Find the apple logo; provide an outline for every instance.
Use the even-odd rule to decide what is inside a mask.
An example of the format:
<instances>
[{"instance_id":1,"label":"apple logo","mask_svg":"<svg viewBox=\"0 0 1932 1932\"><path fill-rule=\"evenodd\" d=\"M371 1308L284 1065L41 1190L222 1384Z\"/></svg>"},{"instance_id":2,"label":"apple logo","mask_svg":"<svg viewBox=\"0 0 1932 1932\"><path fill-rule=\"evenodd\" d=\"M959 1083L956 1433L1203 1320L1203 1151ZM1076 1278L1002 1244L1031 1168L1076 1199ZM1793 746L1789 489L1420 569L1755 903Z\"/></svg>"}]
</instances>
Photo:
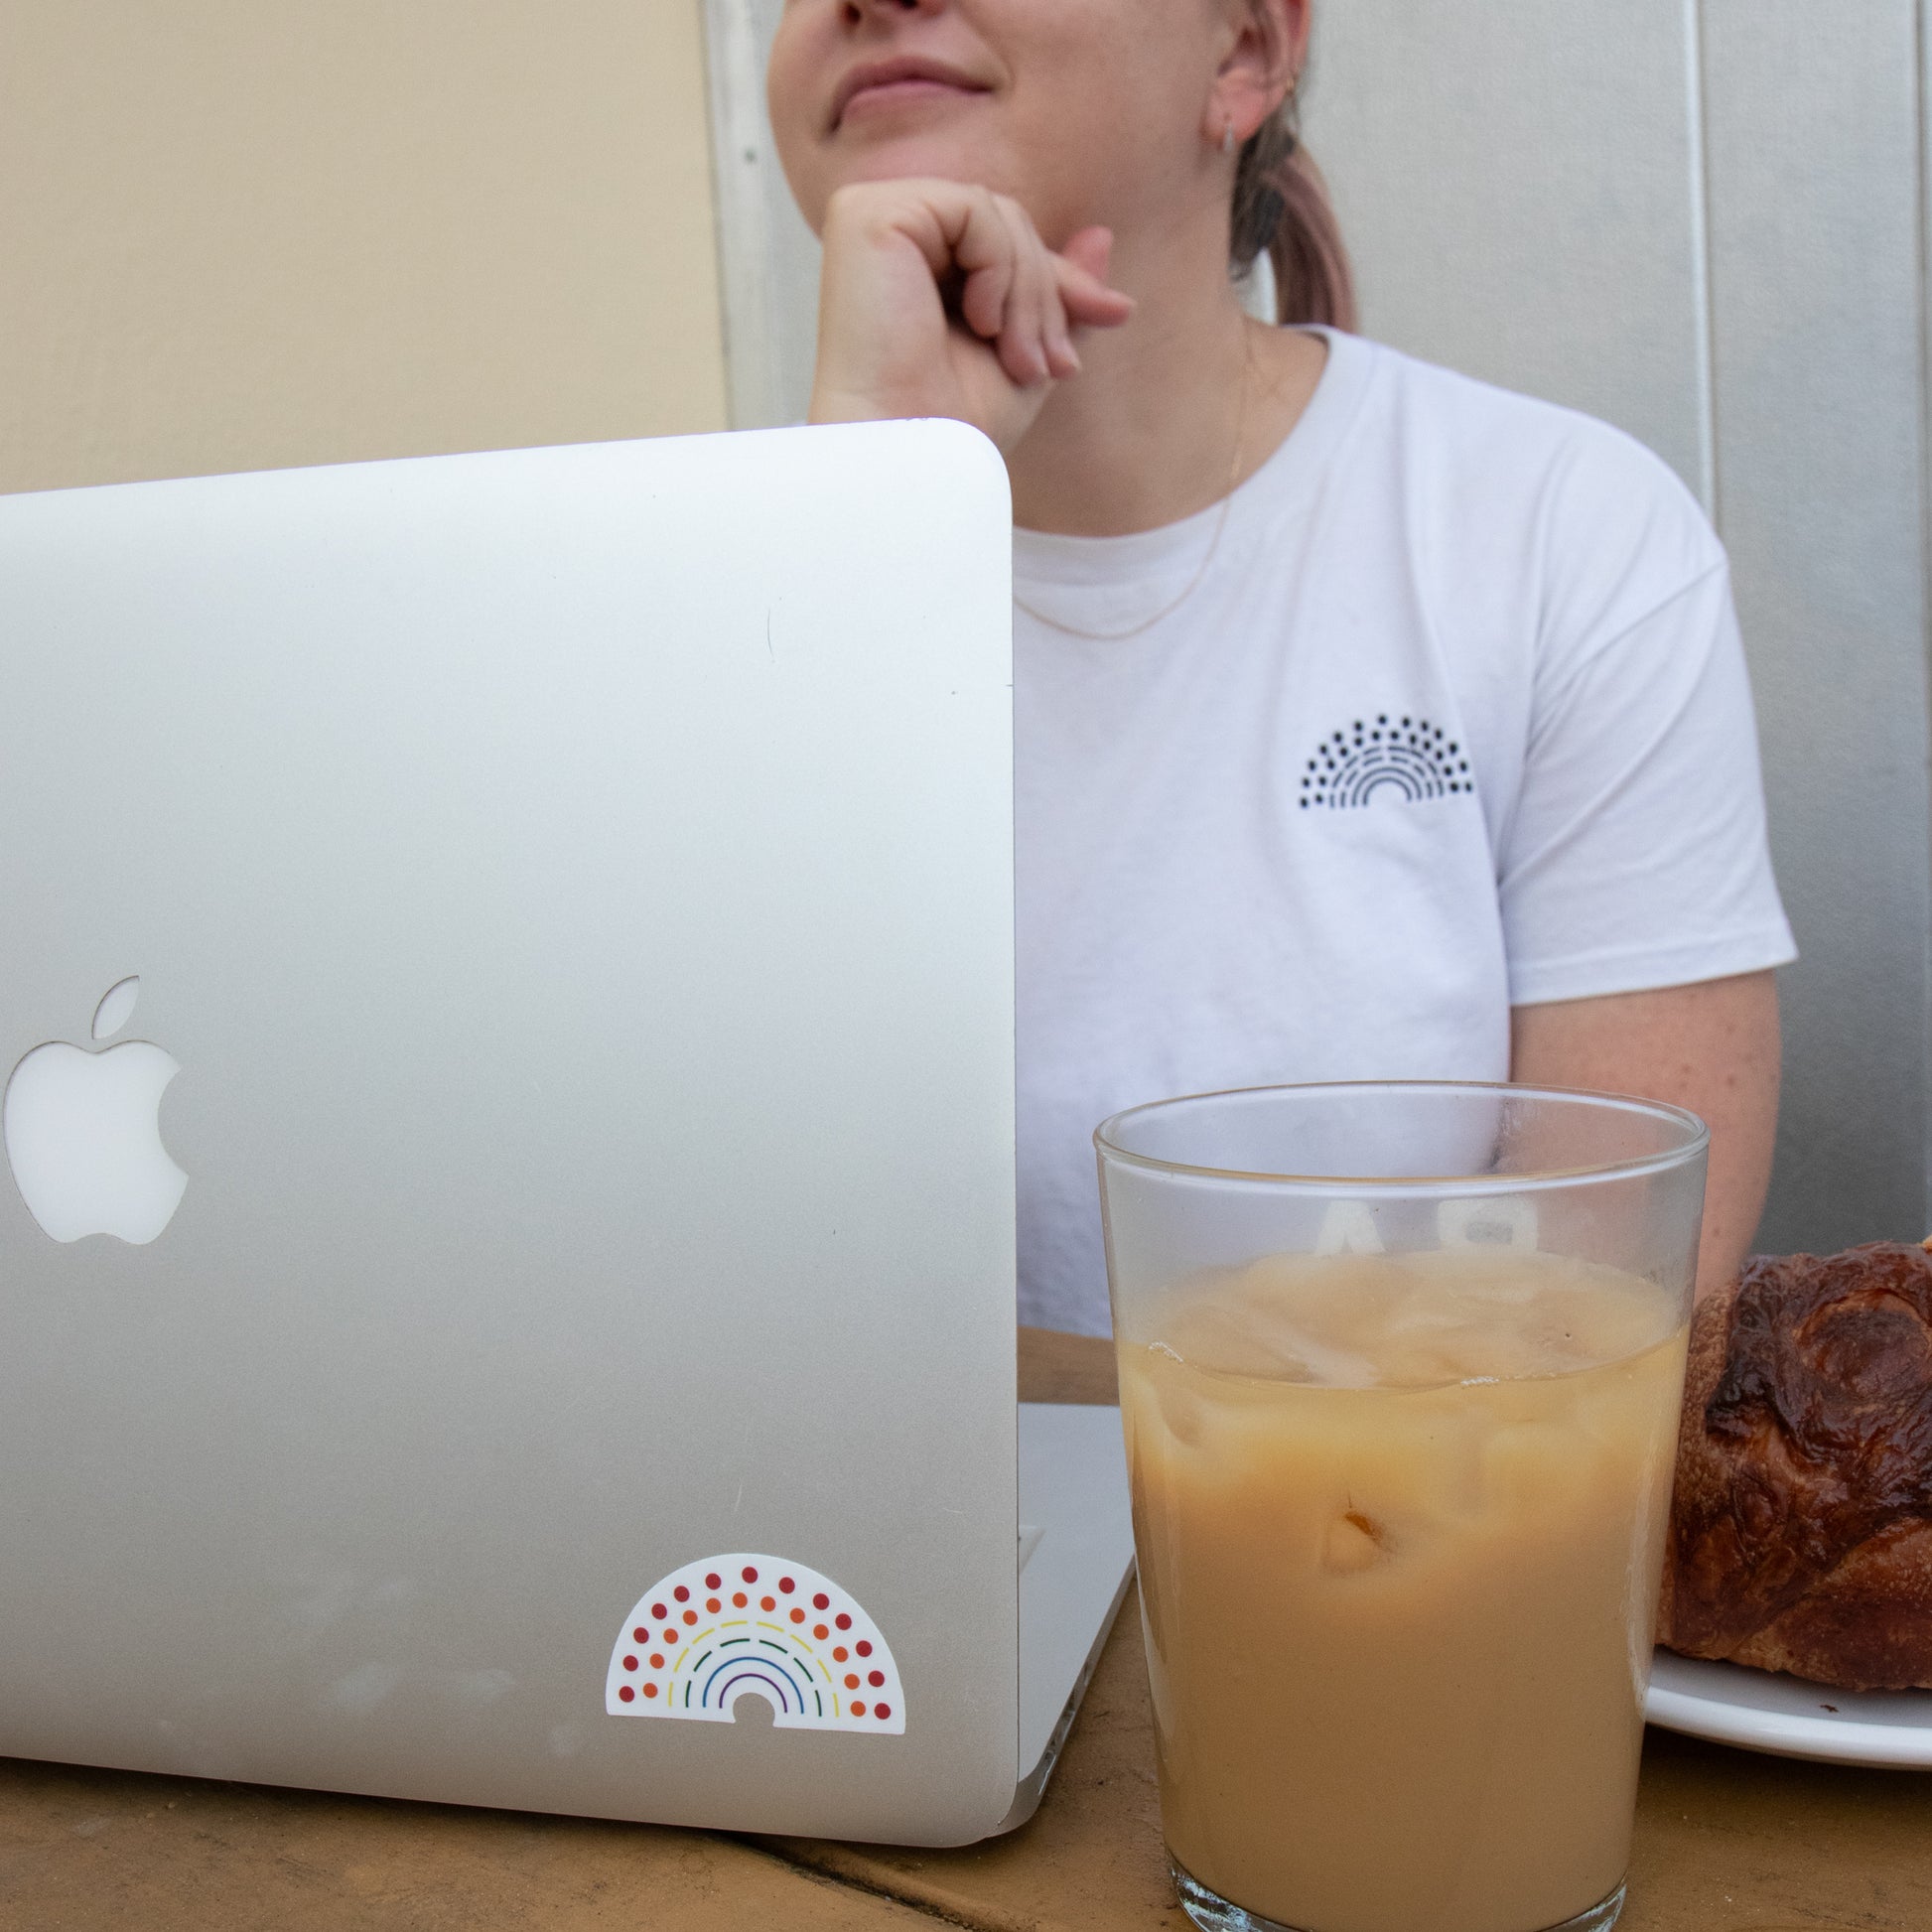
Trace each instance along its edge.
<instances>
[{"instance_id":1,"label":"apple logo","mask_svg":"<svg viewBox=\"0 0 1932 1932\"><path fill-rule=\"evenodd\" d=\"M36 1046L18 1062L7 1084L1 1125L11 1171L27 1207L45 1234L65 1244L101 1232L138 1246L152 1242L167 1226L182 1199L189 1177L172 1161L160 1138L158 1114L163 1091L181 1067L168 1052L148 1041L129 1041L97 1052L56 1040ZM92 1026L93 1039L107 1039L130 1020L140 990L137 976L115 984L98 1003Z\"/></svg>"}]
</instances>

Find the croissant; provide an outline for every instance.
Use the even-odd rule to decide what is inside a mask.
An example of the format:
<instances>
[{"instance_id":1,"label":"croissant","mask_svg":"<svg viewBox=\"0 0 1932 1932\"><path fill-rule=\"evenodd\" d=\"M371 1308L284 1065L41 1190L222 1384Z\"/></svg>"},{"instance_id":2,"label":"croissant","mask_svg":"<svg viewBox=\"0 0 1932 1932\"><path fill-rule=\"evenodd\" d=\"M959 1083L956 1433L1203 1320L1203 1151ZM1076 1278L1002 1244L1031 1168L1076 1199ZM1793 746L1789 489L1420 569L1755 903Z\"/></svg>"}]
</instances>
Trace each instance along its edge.
<instances>
[{"instance_id":1,"label":"croissant","mask_svg":"<svg viewBox=\"0 0 1932 1932\"><path fill-rule=\"evenodd\" d=\"M1658 1630L1660 1642L1689 1656L1724 1659L1853 1690L1932 1688L1932 1256L1919 1247L1875 1242L1827 1257L1800 1255L1752 1260L1731 1290L1703 1302L1694 1319Z\"/></svg>"}]
</instances>

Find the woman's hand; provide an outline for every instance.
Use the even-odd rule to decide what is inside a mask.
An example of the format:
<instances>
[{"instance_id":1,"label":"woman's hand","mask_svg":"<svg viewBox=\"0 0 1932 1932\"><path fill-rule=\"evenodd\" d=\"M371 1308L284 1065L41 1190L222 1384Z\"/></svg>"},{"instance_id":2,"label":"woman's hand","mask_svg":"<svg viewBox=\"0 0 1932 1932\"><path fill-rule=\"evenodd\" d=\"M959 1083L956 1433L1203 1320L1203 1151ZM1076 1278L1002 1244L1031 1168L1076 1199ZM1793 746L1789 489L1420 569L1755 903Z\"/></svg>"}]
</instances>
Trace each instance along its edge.
<instances>
[{"instance_id":1,"label":"woman's hand","mask_svg":"<svg viewBox=\"0 0 1932 1932\"><path fill-rule=\"evenodd\" d=\"M1104 282L1112 236L1104 227L1080 230L1058 254L1047 249L1020 204L987 190L942 179L903 179L848 185L832 196L824 225L818 358L809 417L812 423L944 416L972 423L1006 452L1028 431L1054 382L1078 373L1075 335L1087 327L1117 327L1132 314L1133 301Z\"/></svg>"}]
</instances>

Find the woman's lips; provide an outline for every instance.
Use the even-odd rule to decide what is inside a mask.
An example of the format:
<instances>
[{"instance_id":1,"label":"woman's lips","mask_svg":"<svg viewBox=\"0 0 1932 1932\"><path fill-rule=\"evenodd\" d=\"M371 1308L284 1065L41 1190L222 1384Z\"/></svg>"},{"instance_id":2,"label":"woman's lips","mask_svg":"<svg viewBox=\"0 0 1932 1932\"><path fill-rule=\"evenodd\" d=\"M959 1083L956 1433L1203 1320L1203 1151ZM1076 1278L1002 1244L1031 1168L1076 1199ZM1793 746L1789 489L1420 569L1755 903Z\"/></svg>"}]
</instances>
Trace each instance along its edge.
<instances>
[{"instance_id":1,"label":"woman's lips","mask_svg":"<svg viewBox=\"0 0 1932 1932\"><path fill-rule=\"evenodd\" d=\"M846 104L842 119L871 108L916 100L949 96L963 98L981 90L927 78L910 78L879 83L860 89Z\"/></svg>"},{"instance_id":2,"label":"woman's lips","mask_svg":"<svg viewBox=\"0 0 1932 1932\"><path fill-rule=\"evenodd\" d=\"M862 114L919 101L969 97L989 90L986 86L958 72L921 61L881 63L850 74L840 89L833 122L835 128L854 112Z\"/></svg>"}]
</instances>

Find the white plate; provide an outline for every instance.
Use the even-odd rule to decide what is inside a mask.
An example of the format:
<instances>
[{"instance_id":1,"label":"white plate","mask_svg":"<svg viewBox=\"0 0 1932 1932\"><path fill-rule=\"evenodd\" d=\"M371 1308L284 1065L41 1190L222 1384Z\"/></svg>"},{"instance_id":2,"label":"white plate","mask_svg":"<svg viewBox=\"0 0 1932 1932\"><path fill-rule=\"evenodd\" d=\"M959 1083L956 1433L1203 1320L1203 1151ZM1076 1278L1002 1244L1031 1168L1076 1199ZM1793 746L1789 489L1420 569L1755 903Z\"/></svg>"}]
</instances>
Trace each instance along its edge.
<instances>
[{"instance_id":1,"label":"white plate","mask_svg":"<svg viewBox=\"0 0 1932 1932\"><path fill-rule=\"evenodd\" d=\"M1785 1756L1870 1766L1932 1769L1932 1691L1850 1693L1729 1663L1689 1659L1659 1648L1655 1655L1645 1717L1652 1724L1707 1739Z\"/></svg>"}]
</instances>

